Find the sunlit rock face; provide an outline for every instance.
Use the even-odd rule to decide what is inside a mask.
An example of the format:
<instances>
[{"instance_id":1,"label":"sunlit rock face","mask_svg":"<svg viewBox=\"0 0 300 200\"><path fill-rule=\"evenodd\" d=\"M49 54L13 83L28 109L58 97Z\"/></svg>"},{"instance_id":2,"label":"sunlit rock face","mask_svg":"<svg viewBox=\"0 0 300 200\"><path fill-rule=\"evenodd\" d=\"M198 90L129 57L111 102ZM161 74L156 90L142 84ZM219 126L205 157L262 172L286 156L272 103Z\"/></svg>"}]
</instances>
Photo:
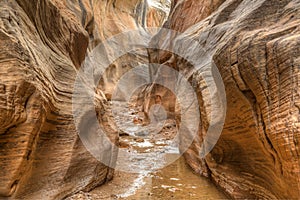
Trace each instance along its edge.
<instances>
[{"instance_id":1,"label":"sunlit rock face","mask_svg":"<svg viewBox=\"0 0 300 200\"><path fill-rule=\"evenodd\" d=\"M77 1L69 0L5 0L0 2L0 61L1 65L0 78L0 196L15 199L60 199L81 190L88 190L107 181L112 178L113 170L103 165L89 154L78 138L72 115L72 94L75 77L86 55L90 51L100 42L125 30L143 26L160 26L166 16L164 10L151 6L144 0L116 1L81 0ZM117 133L112 124L108 120L104 111L107 105L105 96L99 88L95 100L95 107L98 112L99 122L103 124L112 141L117 140ZM115 154L105 155L110 158L113 163ZM112 148L109 152L116 152Z\"/></svg>"},{"instance_id":2,"label":"sunlit rock face","mask_svg":"<svg viewBox=\"0 0 300 200\"><path fill-rule=\"evenodd\" d=\"M253 1L242 0L210 1L187 0L185 1L174 1L169 18L164 27L182 31L186 37L169 37L167 43L163 32L152 40L166 46L171 46L175 49L183 48L181 44L188 38L197 41L186 49L181 49L191 56L204 56L204 54L194 55L198 48L203 48L210 60L216 64L224 82L227 100L227 112L223 131L214 149L202 160L199 155L200 147L210 122L211 110L209 91L199 73L192 73L193 67L183 59L169 52L159 51L150 52L150 60L170 66L180 71L189 80L196 90L200 107L201 119L199 126L199 137L185 154L186 160L195 171L209 177L227 193L233 198L299 199L299 180L300 100L300 51L299 47L300 35L300 2L296 0L270 1L261 0ZM164 88L152 87L147 94L150 99L155 97L157 92L162 96L161 100L166 109L175 108L175 99ZM145 111L155 100L147 100L145 107Z\"/></svg>"}]
</instances>

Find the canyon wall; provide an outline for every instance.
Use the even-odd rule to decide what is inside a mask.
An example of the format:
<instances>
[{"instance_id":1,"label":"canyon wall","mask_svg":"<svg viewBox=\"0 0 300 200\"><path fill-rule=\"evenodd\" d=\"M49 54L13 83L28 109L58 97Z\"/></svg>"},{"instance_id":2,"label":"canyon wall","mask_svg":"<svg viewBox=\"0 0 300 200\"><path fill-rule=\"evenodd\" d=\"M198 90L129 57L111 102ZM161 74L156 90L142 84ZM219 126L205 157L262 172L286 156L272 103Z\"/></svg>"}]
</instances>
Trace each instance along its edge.
<instances>
[{"instance_id":1,"label":"canyon wall","mask_svg":"<svg viewBox=\"0 0 300 200\"><path fill-rule=\"evenodd\" d=\"M150 60L170 66L180 71L193 85L197 93L200 110L201 119L198 136L191 147L184 155L190 166L198 173L209 177L229 195L234 198L285 199L299 199L300 185L299 149L300 131L300 2L296 0L257 0L253 1L243 0L209 1L188 0L184 1L174 1L169 18L163 27L174 29L183 33L180 35L174 34L166 41L163 30L151 41L165 47L169 46L175 49L179 49L190 57L206 57L212 63L216 65L223 79L227 100L227 112L223 131L214 149L204 158L199 157L200 148L210 122L211 113L210 92L199 70L199 74L185 59L171 53L160 50L150 52ZM171 96L169 91L153 85L147 95L154 98L157 93L162 97L163 104L167 110L176 107L175 98ZM145 112L154 101L147 100L145 107ZM195 43L190 43L191 39ZM204 51L199 51L200 47ZM183 45L186 41L187 45Z\"/></svg>"},{"instance_id":2,"label":"canyon wall","mask_svg":"<svg viewBox=\"0 0 300 200\"><path fill-rule=\"evenodd\" d=\"M72 95L75 78L86 55L107 38L131 29L161 26L163 22L165 27L183 33L185 37L175 34L166 36L163 31L154 36L152 42L178 50L191 57L204 57L216 65L223 79L227 100L227 110L224 128L216 146L204 159L199 154L201 144L210 124L211 110L209 91L203 78L201 72L194 72L193 66L183 58L170 52L150 49L139 54L129 54L119 59L107 69L101 82L95 92L95 106L99 119L112 141L117 143L118 132L106 111L112 91L119 78L128 70L146 61L165 64L181 72L193 85L198 97L201 119L198 136L184 156L191 167L199 174L209 177L229 195L235 198L299 199L300 183L299 159L300 115L300 69L300 2L296 0L209 0L173 0L168 20L164 23L168 10L168 1L124 0L2 0L0 4L0 67L0 197L16 199L60 199L82 190L89 190L110 180L113 175L113 170L97 161L83 146L77 134L72 114ZM176 98L171 92L162 87L156 85L148 88L140 95L146 112L157 96L168 111L169 117L176 117ZM116 149L109 149L111 162L115 162ZM189 43L191 39L196 42L184 47L183 42Z\"/></svg>"},{"instance_id":3,"label":"canyon wall","mask_svg":"<svg viewBox=\"0 0 300 200\"><path fill-rule=\"evenodd\" d=\"M60 199L81 190L88 190L104 183L112 178L113 170L98 162L83 146L77 134L72 115L72 99L73 87L76 75L87 53L103 40L125 30L139 27L156 26L160 25L166 16L165 10L154 6L162 4L149 5L143 0L113 0L75 0L2 0L0 4L0 61L1 65L0 78L0 197L19 199ZM95 106L99 113L99 122L103 124L111 139L116 142L118 134L112 123L108 123L106 111L107 101L99 87L96 92ZM114 163L115 150L111 149L108 155Z\"/></svg>"}]
</instances>

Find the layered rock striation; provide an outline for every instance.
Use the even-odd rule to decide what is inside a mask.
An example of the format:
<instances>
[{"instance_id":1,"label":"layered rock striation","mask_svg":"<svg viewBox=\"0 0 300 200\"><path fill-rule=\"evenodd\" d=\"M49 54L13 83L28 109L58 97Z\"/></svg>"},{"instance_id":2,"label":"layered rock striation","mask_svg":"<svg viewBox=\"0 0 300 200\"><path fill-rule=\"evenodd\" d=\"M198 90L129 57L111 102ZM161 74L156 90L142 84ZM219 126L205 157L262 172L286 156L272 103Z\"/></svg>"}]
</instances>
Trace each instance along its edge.
<instances>
[{"instance_id":1,"label":"layered rock striation","mask_svg":"<svg viewBox=\"0 0 300 200\"><path fill-rule=\"evenodd\" d=\"M173 0L168 20L164 23L168 10L168 1L123 0L62 0L34 0L30 1L16 0L2 0L0 4L0 67L0 197L16 199L60 199L82 190L89 190L104 183L112 178L113 170L95 159L82 144L77 134L72 111L73 104L72 97L75 78L85 58L98 44L115 35L133 29L160 26L163 22L165 28L177 31L170 35L163 30L153 37L151 43L166 49L175 49L190 58L203 58L203 62L196 68L184 58L169 51L150 49L125 55L109 66L95 91L95 108L99 120L113 142L117 143L118 132L108 114L108 101L120 77L129 70L143 62L160 63L176 69L189 80L197 95L200 113L200 121L197 136L192 145L184 154L188 163L197 173L209 177L232 198L299 199L300 183L299 155L300 119L300 99L299 95L300 63L300 2L296 0L257 0L253 1L241 0ZM213 114L213 103L222 104L217 100L218 90L211 95L203 76L211 71L206 63L215 64L222 78L226 95L226 117L221 136L211 152L203 158L201 154L201 146L213 119L216 124L221 117ZM146 114L153 103L159 103L165 107L169 118L176 118L179 126L181 122L175 95L165 88L157 85L152 85L143 89L138 100L143 102ZM104 155L114 163L117 151L112 146ZM90 116L87 112L78 122L84 124ZM112 53L107 46L107 54ZM183 135L181 142L185 140Z\"/></svg>"},{"instance_id":2,"label":"layered rock striation","mask_svg":"<svg viewBox=\"0 0 300 200\"><path fill-rule=\"evenodd\" d=\"M200 157L201 145L211 121L213 107L210 101L214 101L215 93L210 99L210 92L203 77L209 68L203 71L204 66L200 62L200 66L197 70L183 58L172 53L160 50L156 51L150 51L150 60L173 67L185 75L194 87L198 97L201 119L198 136L193 144L185 154L186 160L195 171L209 177L228 194L234 198L295 199L299 199L300 183L299 146L300 132L299 85L300 53L299 49L300 23L300 2L295 0L271 1L260 0L256 1L237 0L217 1L199 1L187 0L185 1L174 1L169 18L164 26L181 32L183 34L175 34L166 43L163 30L153 41L164 47L170 46L174 49L179 49L190 57L203 57L216 65L224 83L227 100L226 106L227 110L224 126L222 133L214 149L204 158ZM176 104L175 98L170 98L170 92L158 86L153 86L148 93L148 97L154 98L156 94L163 96L162 101L166 109L175 108ZM145 108L151 107L153 100L146 102Z\"/></svg>"},{"instance_id":3,"label":"layered rock striation","mask_svg":"<svg viewBox=\"0 0 300 200\"><path fill-rule=\"evenodd\" d=\"M74 123L72 109L72 95L75 78L87 53L93 49L96 45L108 38L125 30L149 26L159 26L163 21L166 15L164 10L149 4L142 0L118 1L80 0L34 0L30 1L16 0L5 0L0 2L0 67L0 197L16 199L60 199L81 190L88 190L104 183L112 178L113 170L99 162L88 152L79 139ZM112 123L108 122L106 112L107 101L99 87L95 92L95 107L98 112L99 122L103 124L112 141L116 142L118 134ZM115 162L115 150L111 148L106 156Z\"/></svg>"}]
</instances>

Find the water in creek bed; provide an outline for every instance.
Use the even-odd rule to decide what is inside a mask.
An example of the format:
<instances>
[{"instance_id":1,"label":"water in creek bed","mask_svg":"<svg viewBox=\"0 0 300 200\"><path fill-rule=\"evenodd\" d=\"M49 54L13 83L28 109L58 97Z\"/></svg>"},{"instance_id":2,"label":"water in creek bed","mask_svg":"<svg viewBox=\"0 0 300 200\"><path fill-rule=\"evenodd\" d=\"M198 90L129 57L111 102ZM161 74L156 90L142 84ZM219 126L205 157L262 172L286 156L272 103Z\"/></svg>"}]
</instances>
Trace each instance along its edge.
<instances>
[{"instance_id":1,"label":"water in creek bed","mask_svg":"<svg viewBox=\"0 0 300 200\"><path fill-rule=\"evenodd\" d=\"M185 162L184 158L179 155L178 148L174 147L173 142L177 132L176 124L174 120L167 120L162 127L161 131L156 134L142 135L138 134L144 132L142 124L138 124L139 120L135 120L138 114L135 110L131 110L128 114L125 110L121 112L125 116L119 115L116 119L119 123L119 127L126 128L127 131L120 135L120 152L117 161L120 170L116 170L113 180L102 186L95 189L88 193L80 193L68 199L71 200L84 199L88 200L101 199L126 199L130 200L175 199L183 200L188 199L227 199L225 195L208 179L194 173ZM141 173L129 173L132 168L134 172L138 171ZM121 108L131 109L124 105ZM134 126L132 123L133 121L138 121ZM160 168L154 171L153 168ZM140 122L144 121L141 118Z\"/></svg>"},{"instance_id":2,"label":"water in creek bed","mask_svg":"<svg viewBox=\"0 0 300 200\"><path fill-rule=\"evenodd\" d=\"M178 199L182 200L187 199L226 199L226 196L220 191L216 187L211 181L194 173L190 167L185 162L184 158L179 155L178 147L175 147L177 132L178 132L175 121L170 119L166 120L158 133L147 135L142 137L137 134L131 134L140 132L143 128L139 126L139 122L142 123L144 121L143 114L137 112L137 110L132 108L129 116L125 110L119 113L125 114L126 116L120 118L119 127L123 127L128 130L132 121L136 121L135 130L130 131L129 135L120 136L120 141L124 146L125 149L130 149L130 151L135 151L139 157L146 157L144 153L153 153L155 158L148 157L145 159L141 159L138 164L145 168L146 171L140 170L141 173L125 191L125 192L112 195L116 198L133 200L170 199ZM159 168L165 164L169 164L161 169L150 172L147 171L147 167L155 164ZM125 157L125 162L133 159ZM120 109L125 108L131 110L125 106L121 106ZM123 167L125 163L121 161Z\"/></svg>"},{"instance_id":3,"label":"water in creek bed","mask_svg":"<svg viewBox=\"0 0 300 200\"><path fill-rule=\"evenodd\" d=\"M156 200L160 199L165 200L184 200L193 199L195 200L224 199L228 198L220 191L216 187L211 181L194 173L185 162L184 158L180 157L179 159L164 168L154 172L148 173L134 174L118 171L115 174L114 179L105 185L102 186L95 189L89 193L81 193L71 198L76 200L81 199L89 200L100 199L110 200L115 199L142 200ZM169 154L166 156L171 158L178 155Z\"/></svg>"},{"instance_id":4,"label":"water in creek bed","mask_svg":"<svg viewBox=\"0 0 300 200\"><path fill-rule=\"evenodd\" d=\"M126 197L124 195L124 199L138 200L153 199L181 199L179 200L188 199L226 199L223 193L218 190L212 182L207 179L193 173L191 169L187 165L182 157L181 157L170 165L156 172L154 172L146 176L143 181L144 185L136 190L134 194ZM175 156L171 154L167 156ZM122 194L118 196L122 198Z\"/></svg>"}]
</instances>

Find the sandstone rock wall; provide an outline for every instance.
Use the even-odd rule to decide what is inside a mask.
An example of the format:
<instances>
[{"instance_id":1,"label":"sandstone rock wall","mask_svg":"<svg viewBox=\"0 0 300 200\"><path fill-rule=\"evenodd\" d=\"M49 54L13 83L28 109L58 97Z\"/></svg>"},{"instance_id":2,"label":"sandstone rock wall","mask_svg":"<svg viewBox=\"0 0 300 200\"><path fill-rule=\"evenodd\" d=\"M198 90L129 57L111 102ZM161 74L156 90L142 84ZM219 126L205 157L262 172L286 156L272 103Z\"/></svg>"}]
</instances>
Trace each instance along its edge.
<instances>
[{"instance_id":1,"label":"sandstone rock wall","mask_svg":"<svg viewBox=\"0 0 300 200\"><path fill-rule=\"evenodd\" d=\"M87 52L93 49L97 44L105 39L123 31L141 26L156 26L162 23L166 15L164 11L150 6L143 0L118 1L88 0L23 0L2 0L0 4L0 132L0 197L6 197L16 199L59 199L81 190L88 190L111 179L113 171L93 158L85 148L78 137L74 124L72 113L72 98L73 86L76 75ZM112 124L108 123L105 115L99 115L99 121L104 123L113 140L117 140L117 133ZM96 110L104 111L106 106L106 99L98 90L95 103ZM114 155L107 155L113 159Z\"/></svg>"},{"instance_id":2,"label":"sandstone rock wall","mask_svg":"<svg viewBox=\"0 0 300 200\"><path fill-rule=\"evenodd\" d=\"M137 29L141 29L149 27L161 27L168 15L170 3L169 0L157 1L159 0L132 0L126 1L118 0L116 1L97 1L94 6L94 14L92 19L95 24L94 28L90 31L92 34L90 49L92 49L98 44L106 39L124 32ZM108 67L104 74L99 86L109 100L110 99L116 85L116 84L122 75L135 66L137 66L142 63L148 62L148 58L147 51L144 49L139 52L129 53L117 60ZM128 45L127 43L122 45Z\"/></svg>"},{"instance_id":3,"label":"sandstone rock wall","mask_svg":"<svg viewBox=\"0 0 300 200\"><path fill-rule=\"evenodd\" d=\"M227 99L227 110L225 124L220 138L214 149L202 160L199 155L200 146L206 133L211 115L209 93L208 89L199 72L190 73L194 70L187 61L169 52L159 51L150 52L151 60L171 66L183 73L191 82L197 92L201 115L201 122L199 126L199 137L185 154L186 160L195 171L209 177L227 193L234 198L293 199L299 199L300 183L299 151L300 129L300 111L299 107L300 97L300 82L300 58L299 44L300 38L300 2L296 0L270 1L264 0L249 1L243 0L208 1L185 0L187 1L174 1L169 18L165 25L166 28L173 28L184 33L185 37L175 35L172 39L164 43L165 39L163 31L152 41L180 49L191 57L196 56L201 57L208 56L217 66L224 82ZM165 104L165 108L175 107L175 99L166 94L162 100ZM164 89L159 89L152 87L148 95L155 96L157 90L161 93L169 93ZM197 42L188 46L181 45L189 38ZM147 112L152 102L148 100L145 106ZM205 53L201 54L198 48L203 48ZM211 7L211 3L216 6Z\"/></svg>"},{"instance_id":4,"label":"sandstone rock wall","mask_svg":"<svg viewBox=\"0 0 300 200\"><path fill-rule=\"evenodd\" d=\"M298 199L300 190L299 163L300 111L299 84L300 52L299 48L300 34L300 2L296 0L257 0L253 1L243 0L187 0L179 1L175 0L172 4L172 12L164 26L183 33L197 42L185 50L181 44L185 39L176 35L166 38L162 32L153 38L153 42L163 42L193 56L208 56L217 65L224 82L227 99L227 114L223 132L214 150L203 159L199 157L199 147L208 127L211 110L208 96L209 92L200 73L192 73L193 67L183 59L169 52L149 50L150 61L161 63L171 66L183 73L193 84L198 96L201 114L199 137L185 154L186 160L195 171L209 177L233 198ZM62 0L2 0L0 4L0 137L0 196L15 199L60 199L81 190L88 190L112 178L113 171L96 160L85 149L77 135L72 114L72 94L75 77L85 57L97 44L114 35L130 29L162 25L166 16L168 0L161 3L155 3L142 0ZM104 124L113 141L117 141L117 132L105 114L107 97L109 98L118 78L133 66L132 57L137 64L148 59L148 55L144 52L139 55L127 55L114 63L107 71L96 93L95 107L99 114L99 122ZM152 99L158 91L163 104L168 110L171 118L176 110L175 97L163 88L149 87L146 91L145 111L156 101ZM205 55L195 55L200 46L205 50ZM114 162L112 153L109 158Z\"/></svg>"}]
</instances>

